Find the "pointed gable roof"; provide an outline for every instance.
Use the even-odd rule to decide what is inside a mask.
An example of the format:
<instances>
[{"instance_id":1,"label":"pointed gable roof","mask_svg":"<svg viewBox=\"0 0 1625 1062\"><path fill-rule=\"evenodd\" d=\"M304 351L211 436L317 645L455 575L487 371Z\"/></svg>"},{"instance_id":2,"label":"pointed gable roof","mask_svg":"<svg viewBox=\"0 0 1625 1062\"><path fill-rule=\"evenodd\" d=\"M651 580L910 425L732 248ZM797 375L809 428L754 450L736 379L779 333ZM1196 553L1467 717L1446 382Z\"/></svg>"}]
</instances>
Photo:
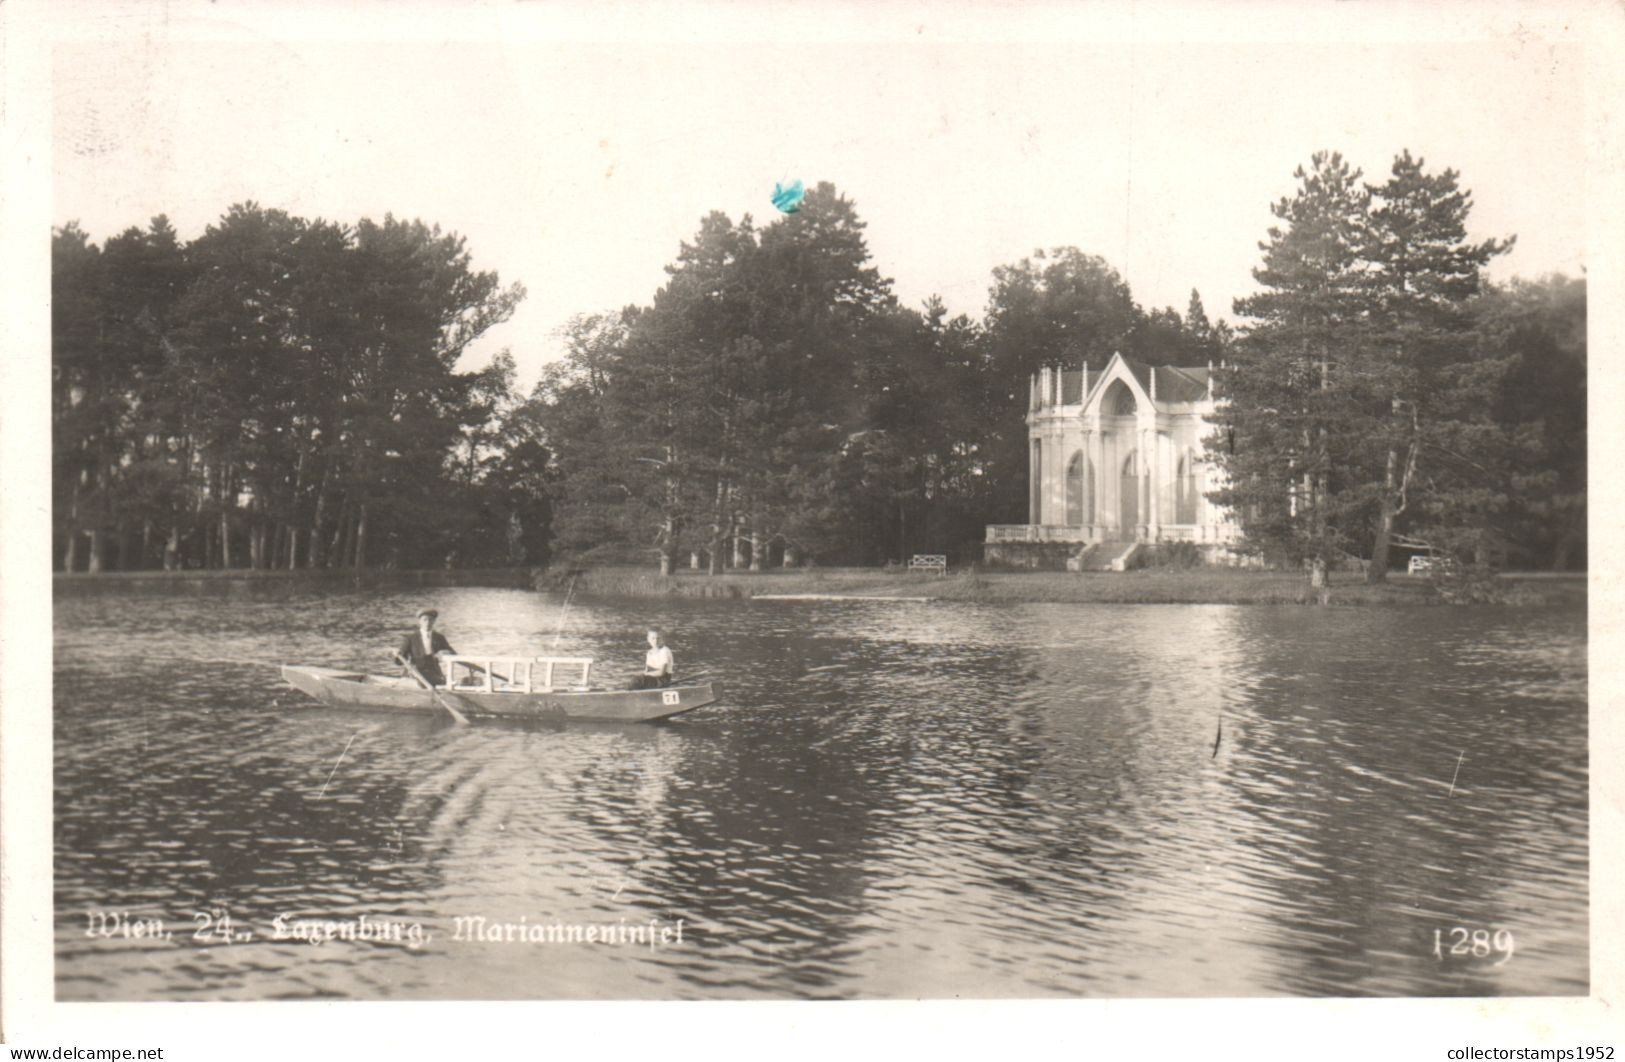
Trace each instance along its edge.
<instances>
[{"instance_id":1,"label":"pointed gable roof","mask_svg":"<svg viewBox=\"0 0 1625 1062\"><path fill-rule=\"evenodd\" d=\"M1208 396L1210 369L1175 366L1150 366L1136 359L1116 353L1101 372L1085 372L1083 379L1082 400L1086 407L1097 406L1102 389L1113 379L1120 379L1133 391L1137 403L1144 403L1155 409L1164 409L1171 405L1185 405L1205 401Z\"/></svg>"},{"instance_id":2,"label":"pointed gable roof","mask_svg":"<svg viewBox=\"0 0 1625 1062\"><path fill-rule=\"evenodd\" d=\"M1067 370L1062 373L1061 398L1061 404L1070 406L1081 403L1085 391L1083 379L1085 373L1075 370Z\"/></svg>"},{"instance_id":3,"label":"pointed gable roof","mask_svg":"<svg viewBox=\"0 0 1625 1062\"><path fill-rule=\"evenodd\" d=\"M1134 392L1136 402L1151 405L1150 393L1151 369L1115 352L1102 371L1089 374L1089 386L1085 392L1085 408L1098 405L1100 397L1111 380L1120 379Z\"/></svg>"},{"instance_id":4,"label":"pointed gable roof","mask_svg":"<svg viewBox=\"0 0 1625 1062\"><path fill-rule=\"evenodd\" d=\"M1114 359L1120 360L1138 382L1141 390L1147 398L1153 393L1152 374L1152 368L1136 360L1120 354L1114 354Z\"/></svg>"},{"instance_id":5,"label":"pointed gable roof","mask_svg":"<svg viewBox=\"0 0 1625 1062\"><path fill-rule=\"evenodd\" d=\"M1155 374L1157 404L1202 402L1207 396L1209 372L1207 368L1193 368L1169 366L1159 366L1153 370Z\"/></svg>"}]
</instances>

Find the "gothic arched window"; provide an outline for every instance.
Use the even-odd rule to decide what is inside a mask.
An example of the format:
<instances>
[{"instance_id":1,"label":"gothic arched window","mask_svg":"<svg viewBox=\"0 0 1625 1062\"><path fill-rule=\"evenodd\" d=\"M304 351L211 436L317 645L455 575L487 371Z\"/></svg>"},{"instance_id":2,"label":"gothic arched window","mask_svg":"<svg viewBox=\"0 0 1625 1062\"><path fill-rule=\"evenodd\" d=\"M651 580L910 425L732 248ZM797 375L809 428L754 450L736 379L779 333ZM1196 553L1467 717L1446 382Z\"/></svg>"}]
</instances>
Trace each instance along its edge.
<instances>
[{"instance_id":1,"label":"gothic arched window","mask_svg":"<svg viewBox=\"0 0 1625 1062\"><path fill-rule=\"evenodd\" d=\"M1121 380L1117 380L1111 385L1103 399L1102 410L1106 415L1123 416L1131 416L1137 413L1137 404L1133 391Z\"/></svg>"}]
</instances>

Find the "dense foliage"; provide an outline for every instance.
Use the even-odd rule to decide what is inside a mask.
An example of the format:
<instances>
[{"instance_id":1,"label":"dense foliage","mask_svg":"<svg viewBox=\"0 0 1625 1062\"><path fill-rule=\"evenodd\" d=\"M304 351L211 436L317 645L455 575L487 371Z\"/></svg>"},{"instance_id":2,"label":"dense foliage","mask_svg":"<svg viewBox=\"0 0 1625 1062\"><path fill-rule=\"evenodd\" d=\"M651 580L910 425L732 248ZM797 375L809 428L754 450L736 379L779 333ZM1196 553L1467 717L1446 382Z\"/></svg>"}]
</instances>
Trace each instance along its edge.
<instances>
[{"instance_id":1,"label":"dense foliage","mask_svg":"<svg viewBox=\"0 0 1625 1062\"><path fill-rule=\"evenodd\" d=\"M1211 320L1194 290L1185 311L1142 308L1112 266L1073 247L1052 248L994 270L984 318L951 316L938 298L905 308L872 262L855 204L824 183L766 226L713 212L682 245L649 303L572 319L564 354L522 398L506 351L475 373L458 369L468 345L511 314L524 292L474 268L462 239L418 222L331 224L243 203L185 245L162 217L96 245L74 224L56 231L53 256L55 529L58 563L71 570L154 567L445 567L614 559L712 571L802 562L877 564L928 552L975 560L985 525L1026 519L1028 378L1041 367L1102 369L1116 350L1155 364L1217 367L1223 406L1215 449L1228 480L1214 498L1239 512L1251 547L1322 578L1329 565L1359 556L1380 579L1392 544L1523 564L1583 565L1585 536L1585 282L1558 277L1491 287L1481 272L1508 244L1466 240L1470 199L1453 171L1430 173L1406 152L1378 186L1334 153L1316 155L1261 246L1260 292L1235 304L1242 330Z\"/></svg>"},{"instance_id":2,"label":"dense foliage","mask_svg":"<svg viewBox=\"0 0 1625 1062\"><path fill-rule=\"evenodd\" d=\"M541 477L548 458L538 439L507 419L514 363L504 352L481 372L458 372L457 362L471 341L509 316L524 292L472 267L462 239L418 222L364 220L352 228L247 204L237 205L196 240L183 246L164 217L96 245L74 224L56 232L53 250L54 529L60 562L66 569L220 567L413 567L545 560L548 513Z\"/></svg>"},{"instance_id":3,"label":"dense foliage","mask_svg":"<svg viewBox=\"0 0 1625 1062\"><path fill-rule=\"evenodd\" d=\"M973 558L987 522L1020 519L1025 510L1027 377L1040 366L1101 367L1118 348L1181 364L1201 364L1215 355L1224 332L1211 326L1194 292L1190 311L1143 312L1111 266L1074 248L1057 248L995 271L986 322L951 316L936 297L917 310L901 306L872 265L855 206L826 183L808 191L798 211L764 227L712 213L682 248L650 306L576 319L566 360L549 370L526 409L558 455L556 545L569 554L655 560L665 572L685 563L717 571L807 560L864 564L904 560L914 552L947 553L957 562Z\"/></svg>"},{"instance_id":4,"label":"dense foliage","mask_svg":"<svg viewBox=\"0 0 1625 1062\"><path fill-rule=\"evenodd\" d=\"M1245 323L1218 382L1223 408L1216 451L1228 480L1213 497L1239 514L1249 547L1288 564L1304 563L1313 584L1323 585L1328 567L1350 556L1366 559L1369 580L1385 578L1394 542L1483 565L1516 554L1523 564L1546 552L1558 567L1575 557L1584 525L1584 290L1565 280L1495 290L1483 280L1483 270L1511 241L1471 242L1465 232L1472 201L1453 170L1430 173L1406 151L1394 160L1388 180L1372 186L1340 154L1321 152L1296 172L1298 192L1271 207L1281 224L1270 229L1255 276L1263 290L1234 304Z\"/></svg>"}]
</instances>

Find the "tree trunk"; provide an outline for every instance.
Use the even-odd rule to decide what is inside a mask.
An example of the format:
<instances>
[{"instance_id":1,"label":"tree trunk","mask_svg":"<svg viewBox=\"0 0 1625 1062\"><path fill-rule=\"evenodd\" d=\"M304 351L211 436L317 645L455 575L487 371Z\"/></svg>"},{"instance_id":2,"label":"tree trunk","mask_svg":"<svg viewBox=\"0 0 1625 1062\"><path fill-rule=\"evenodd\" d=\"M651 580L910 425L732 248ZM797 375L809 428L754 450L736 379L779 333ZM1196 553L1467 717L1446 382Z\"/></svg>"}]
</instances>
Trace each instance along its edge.
<instances>
[{"instance_id":1,"label":"tree trunk","mask_svg":"<svg viewBox=\"0 0 1625 1062\"><path fill-rule=\"evenodd\" d=\"M747 547L747 537L741 533L743 528L736 526L732 538L732 567L736 569L746 568L748 564L746 551Z\"/></svg>"},{"instance_id":2,"label":"tree trunk","mask_svg":"<svg viewBox=\"0 0 1625 1062\"><path fill-rule=\"evenodd\" d=\"M139 568L145 569L146 560L150 556L154 530L153 521L149 519L143 522L142 537L139 558Z\"/></svg>"},{"instance_id":3,"label":"tree trunk","mask_svg":"<svg viewBox=\"0 0 1625 1062\"><path fill-rule=\"evenodd\" d=\"M79 530L77 522L79 491L79 484L77 480L73 483L72 494L67 516L63 563L65 571L70 572L77 570L79 557Z\"/></svg>"},{"instance_id":4,"label":"tree trunk","mask_svg":"<svg viewBox=\"0 0 1625 1062\"><path fill-rule=\"evenodd\" d=\"M232 567L232 560L229 515L227 510L223 508L220 515L219 525L221 546L221 567L228 569Z\"/></svg>"},{"instance_id":5,"label":"tree trunk","mask_svg":"<svg viewBox=\"0 0 1625 1062\"><path fill-rule=\"evenodd\" d=\"M353 566L356 571L365 571L366 559L366 552L368 507L364 500L359 506L359 514L356 522Z\"/></svg>"},{"instance_id":6,"label":"tree trunk","mask_svg":"<svg viewBox=\"0 0 1625 1062\"><path fill-rule=\"evenodd\" d=\"M163 566L165 571L175 571L179 569L180 528L178 520L170 525L170 530L165 542L164 551Z\"/></svg>"},{"instance_id":7,"label":"tree trunk","mask_svg":"<svg viewBox=\"0 0 1625 1062\"><path fill-rule=\"evenodd\" d=\"M307 551L307 567L315 569L322 566L323 559L322 550L322 531L327 505L327 474L324 470L322 482L319 488L316 505L310 530Z\"/></svg>"},{"instance_id":8,"label":"tree trunk","mask_svg":"<svg viewBox=\"0 0 1625 1062\"><path fill-rule=\"evenodd\" d=\"M297 567L300 500L305 491L307 465L310 452L307 446L301 446L296 460L295 479L286 507L287 519L285 527L288 540L283 554L287 561L286 566L290 571Z\"/></svg>"},{"instance_id":9,"label":"tree trunk","mask_svg":"<svg viewBox=\"0 0 1625 1062\"><path fill-rule=\"evenodd\" d=\"M1327 578L1327 567L1324 551L1326 547L1326 509L1327 471L1326 467L1328 450L1327 429L1322 425L1316 432L1317 444L1314 450L1316 462L1312 480L1311 503L1311 524L1315 553L1311 561L1310 583L1312 588L1323 592L1323 601ZM1326 356L1326 352L1322 351L1319 359L1320 379L1320 391L1329 390L1329 361Z\"/></svg>"},{"instance_id":10,"label":"tree trunk","mask_svg":"<svg viewBox=\"0 0 1625 1062\"><path fill-rule=\"evenodd\" d=\"M1386 457L1384 487L1381 497L1370 565L1366 574L1366 583L1373 584L1385 582L1389 564L1390 546L1395 518L1395 494L1397 489L1398 461L1397 451L1390 447Z\"/></svg>"},{"instance_id":11,"label":"tree trunk","mask_svg":"<svg viewBox=\"0 0 1625 1062\"><path fill-rule=\"evenodd\" d=\"M725 536L724 532L727 522L724 517L725 500L727 487L720 479L716 486L710 538L708 545L708 575L715 576L721 574L724 560L723 548Z\"/></svg>"},{"instance_id":12,"label":"tree trunk","mask_svg":"<svg viewBox=\"0 0 1625 1062\"><path fill-rule=\"evenodd\" d=\"M701 566L700 554L699 551L691 551L690 556L690 569L696 571L700 570Z\"/></svg>"},{"instance_id":13,"label":"tree trunk","mask_svg":"<svg viewBox=\"0 0 1625 1062\"><path fill-rule=\"evenodd\" d=\"M761 572L766 564L768 539L759 525L753 525L751 529L751 545L750 572Z\"/></svg>"},{"instance_id":14,"label":"tree trunk","mask_svg":"<svg viewBox=\"0 0 1625 1062\"><path fill-rule=\"evenodd\" d=\"M264 540L263 531L264 521L260 509L259 499L255 497L246 514L247 522L246 536L248 555L248 565L251 570L261 570L264 566Z\"/></svg>"},{"instance_id":15,"label":"tree trunk","mask_svg":"<svg viewBox=\"0 0 1625 1062\"><path fill-rule=\"evenodd\" d=\"M675 562L677 526L676 518L668 513L663 519L657 538L657 545L659 561L659 572L662 577L670 577L673 573Z\"/></svg>"},{"instance_id":16,"label":"tree trunk","mask_svg":"<svg viewBox=\"0 0 1625 1062\"><path fill-rule=\"evenodd\" d=\"M665 459L664 472L664 514L658 543L659 553L659 570L662 577L672 576L675 563L675 552L677 548L678 518L674 514L678 511L679 485L671 470L677 458L676 448L668 443L664 448Z\"/></svg>"},{"instance_id":17,"label":"tree trunk","mask_svg":"<svg viewBox=\"0 0 1625 1062\"><path fill-rule=\"evenodd\" d=\"M92 574L100 573L104 570L105 558L105 547L106 533L100 529L93 529L90 533L90 546L89 559L87 571Z\"/></svg>"},{"instance_id":18,"label":"tree trunk","mask_svg":"<svg viewBox=\"0 0 1625 1062\"><path fill-rule=\"evenodd\" d=\"M342 506L335 533L333 545L329 552L329 567L341 568L350 564L353 557L353 540L354 522L351 502L347 496Z\"/></svg>"}]
</instances>

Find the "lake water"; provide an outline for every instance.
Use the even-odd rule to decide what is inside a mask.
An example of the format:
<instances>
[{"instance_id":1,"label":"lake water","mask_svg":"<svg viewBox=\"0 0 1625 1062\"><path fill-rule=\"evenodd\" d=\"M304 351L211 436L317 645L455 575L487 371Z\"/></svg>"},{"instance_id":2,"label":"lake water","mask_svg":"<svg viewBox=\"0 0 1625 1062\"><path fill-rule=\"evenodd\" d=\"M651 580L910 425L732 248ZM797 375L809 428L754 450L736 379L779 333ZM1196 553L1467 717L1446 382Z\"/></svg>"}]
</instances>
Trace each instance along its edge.
<instances>
[{"instance_id":1,"label":"lake water","mask_svg":"<svg viewBox=\"0 0 1625 1062\"><path fill-rule=\"evenodd\" d=\"M148 588L58 590L55 615L55 882L58 997L65 1000L708 998L1584 994L1588 987L1586 635L1583 611L736 601L582 601L504 589L320 592L271 583L217 583L200 593ZM715 674L721 701L666 725L524 727L329 711L280 683L273 663L375 667L426 604L462 652L596 655L610 678L640 664L645 624L667 628L680 668Z\"/></svg>"}]
</instances>

